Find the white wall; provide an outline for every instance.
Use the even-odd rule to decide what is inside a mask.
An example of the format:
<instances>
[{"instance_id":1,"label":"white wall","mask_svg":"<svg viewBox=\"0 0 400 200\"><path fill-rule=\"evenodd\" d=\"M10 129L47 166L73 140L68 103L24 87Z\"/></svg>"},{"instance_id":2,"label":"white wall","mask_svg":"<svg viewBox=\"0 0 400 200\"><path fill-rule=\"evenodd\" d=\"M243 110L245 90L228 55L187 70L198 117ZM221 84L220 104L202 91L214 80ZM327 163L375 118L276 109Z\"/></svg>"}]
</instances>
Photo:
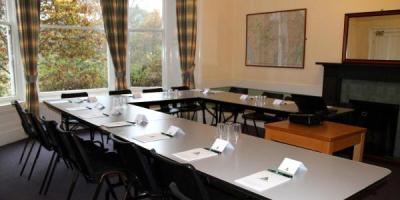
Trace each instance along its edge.
<instances>
[{"instance_id":1,"label":"white wall","mask_svg":"<svg viewBox=\"0 0 400 200\"><path fill-rule=\"evenodd\" d=\"M17 113L14 107L10 105L5 105L7 106L0 106L0 146L17 141L26 137L26 136L20 124L20 121Z\"/></svg>"},{"instance_id":2,"label":"white wall","mask_svg":"<svg viewBox=\"0 0 400 200\"><path fill-rule=\"evenodd\" d=\"M323 68L314 63L319 61L330 62L341 62L344 17L345 13L400 9L400 0L278 0L200 0L203 5L202 10L202 20L200 33L203 37L200 51L202 55L202 79L204 86L221 86L233 84L238 86L294 93L301 93L317 95L322 95ZM307 8L307 36L305 56L305 69L294 69L259 67L245 67L245 49L246 15L250 13L265 12L294 9Z\"/></svg>"}]
</instances>

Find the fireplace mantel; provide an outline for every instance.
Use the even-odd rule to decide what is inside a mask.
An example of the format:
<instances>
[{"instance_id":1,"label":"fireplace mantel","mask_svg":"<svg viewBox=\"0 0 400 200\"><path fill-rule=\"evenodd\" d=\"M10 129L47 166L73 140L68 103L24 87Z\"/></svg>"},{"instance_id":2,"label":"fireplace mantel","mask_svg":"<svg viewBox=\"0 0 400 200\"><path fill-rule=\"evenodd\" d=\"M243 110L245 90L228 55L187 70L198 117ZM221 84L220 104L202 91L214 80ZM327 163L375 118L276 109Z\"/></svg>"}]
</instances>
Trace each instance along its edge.
<instances>
[{"instance_id":1,"label":"fireplace mantel","mask_svg":"<svg viewBox=\"0 0 400 200\"><path fill-rule=\"evenodd\" d=\"M323 96L327 103L331 105L340 105L340 98L342 82L343 79L364 80L370 81L391 82L396 82L400 83L400 65L369 64L353 63L337 63L317 62L316 64L324 66L323 94Z\"/></svg>"}]
</instances>

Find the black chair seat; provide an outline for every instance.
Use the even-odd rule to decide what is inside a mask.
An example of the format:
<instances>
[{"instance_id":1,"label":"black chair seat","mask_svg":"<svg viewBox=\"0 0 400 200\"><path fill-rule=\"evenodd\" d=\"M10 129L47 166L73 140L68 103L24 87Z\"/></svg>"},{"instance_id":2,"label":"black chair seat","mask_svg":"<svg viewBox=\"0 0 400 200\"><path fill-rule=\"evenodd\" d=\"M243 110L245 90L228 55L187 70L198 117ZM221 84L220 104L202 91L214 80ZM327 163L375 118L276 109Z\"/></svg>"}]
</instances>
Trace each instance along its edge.
<instances>
[{"instance_id":1,"label":"black chair seat","mask_svg":"<svg viewBox=\"0 0 400 200\"><path fill-rule=\"evenodd\" d=\"M90 161L92 166L93 174L92 173L90 177L85 177L89 179L88 180L96 182L100 181L102 177L105 174L111 174L113 173L118 174L123 173L127 170L126 169L123 165L120 160L120 158L116 153L112 152L104 153L98 154L95 156L90 156L92 157Z\"/></svg>"}]
</instances>

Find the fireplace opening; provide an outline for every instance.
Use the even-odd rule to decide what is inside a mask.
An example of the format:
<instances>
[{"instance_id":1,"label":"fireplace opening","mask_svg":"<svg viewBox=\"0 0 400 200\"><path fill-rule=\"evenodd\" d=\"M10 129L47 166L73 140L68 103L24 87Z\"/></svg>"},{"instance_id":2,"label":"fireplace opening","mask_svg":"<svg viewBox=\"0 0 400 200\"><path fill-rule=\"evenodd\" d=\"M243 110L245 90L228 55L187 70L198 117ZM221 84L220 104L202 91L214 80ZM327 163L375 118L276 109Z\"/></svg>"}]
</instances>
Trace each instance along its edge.
<instances>
[{"instance_id":1,"label":"fireplace opening","mask_svg":"<svg viewBox=\"0 0 400 200\"><path fill-rule=\"evenodd\" d=\"M399 105L365 101L355 100L350 99L349 102L354 109L352 120L352 124L367 128L366 138L364 148L364 155L390 157L394 156L395 141L396 137L399 108Z\"/></svg>"}]
</instances>

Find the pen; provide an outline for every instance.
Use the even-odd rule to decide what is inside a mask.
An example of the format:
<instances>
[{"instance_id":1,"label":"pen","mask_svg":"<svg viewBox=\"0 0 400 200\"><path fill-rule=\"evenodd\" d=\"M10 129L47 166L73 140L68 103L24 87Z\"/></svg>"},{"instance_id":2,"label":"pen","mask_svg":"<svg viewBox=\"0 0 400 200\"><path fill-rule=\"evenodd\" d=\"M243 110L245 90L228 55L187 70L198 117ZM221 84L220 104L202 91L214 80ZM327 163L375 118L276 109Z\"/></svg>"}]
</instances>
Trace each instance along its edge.
<instances>
[{"instance_id":1,"label":"pen","mask_svg":"<svg viewBox=\"0 0 400 200\"><path fill-rule=\"evenodd\" d=\"M284 176L288 178L294 178L292 176L278 171L279 170L267 169L269 171L273 173L278 174Z\"/></svg>"},{"instance_id":2,"label":"pen","mask_svg":"<svg viewBox=\"0 0 400 200\"><path fill-rule=\"evenodd\" d=\"M102 112L103 115L109 117L109 114L103 113Z\"/></svg>"},{"instance_id":3,"label":"pen","mask_svg":"<svg viewBox=\"0 0 400 200\"><path fill-rule=\"evenodd\" d=\"M163 132L161 132L161 134L172 138L173 136L170 135Z\"/></svg>"}]
</instances>

